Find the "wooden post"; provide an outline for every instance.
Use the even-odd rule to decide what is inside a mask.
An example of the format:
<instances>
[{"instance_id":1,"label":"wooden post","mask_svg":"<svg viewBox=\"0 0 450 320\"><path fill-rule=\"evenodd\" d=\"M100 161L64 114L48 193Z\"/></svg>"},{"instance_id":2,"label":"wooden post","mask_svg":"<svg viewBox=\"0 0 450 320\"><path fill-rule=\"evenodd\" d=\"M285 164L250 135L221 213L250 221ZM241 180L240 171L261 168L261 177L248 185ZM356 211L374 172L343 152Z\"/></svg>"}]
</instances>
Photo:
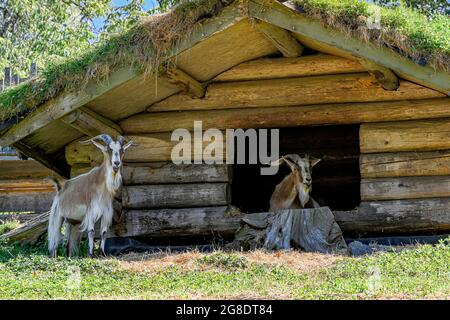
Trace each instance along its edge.
<instances>
[{"instance_id":1,"label":"wooden post","mask_svg":"<svg viewBox=\"0 0 450 320\"><path fill-rule=\"evenodd\" d=\"M399 81L396 75L389 69L366 59L359 58L358 60L366 69L380 84L385 90L397 90L399 86Z\"/></svg>"},{"instance_id":2,"label":"wooden post","mask_svg":"<svg viewBox=\"0 0 450 320\"><path fill-rule=\"evenodd\" d=\"M259 20L256 23L257 28L265 35L282 54L286 57L296 57L300 56L303 52L304 48L297 41L287 30L281 28Z\"/></svg>"}]
</instances>

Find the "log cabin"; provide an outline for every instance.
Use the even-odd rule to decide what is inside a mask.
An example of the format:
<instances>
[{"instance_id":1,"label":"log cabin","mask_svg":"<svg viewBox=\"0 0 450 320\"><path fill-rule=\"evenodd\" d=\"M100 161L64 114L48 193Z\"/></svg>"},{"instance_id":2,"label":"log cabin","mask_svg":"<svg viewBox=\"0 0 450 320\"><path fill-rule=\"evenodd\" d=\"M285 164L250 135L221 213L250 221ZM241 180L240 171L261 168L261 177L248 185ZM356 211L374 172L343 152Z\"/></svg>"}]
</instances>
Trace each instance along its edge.
<instances>
[{"instance_id":1,"label":"log cabin","mask_svg":"<svg viewBox=\"0 0 450 320\"><path fill-rule=\"evenodd\" d=\"M331 208L345 235L384 235L442 233L450 231L450 82L448 51L443 50L441 60L408 50L404 37L385 38L362 22L352 28L344 23L333 25L325 14L311 9L312 1L282 1L246 0L242 1L196 0L198 5L186 8L181 5L168 13L150 18L131 31L94 52L98 57L103 51L104 59L77 62L83 66L77 74L69 75L70 62L62 66L57 83L39 77L21 85L9 108L14 111L2 116L0 131L0 146L12 146L62 177L72 177L87 171L101 159L101 155L94 147L77 142L101 133L122 134L138 143L125 154L123 171L124 185L118 199L120 205L111 233L111 237L129 237L173 243L231 238L238 226L240 214L267 211L271 193L287 172L282 169L274 176L260 176L259 164L190 164L176 165L171 162L171 132L178 128L193 130L195 121L202 121L203 129L279 129L279 153L307 153L322 160L313 171L313 197L322 201ZM23 94L27 89L42 93L38 95ZM163 40L154 35L167 34Z\"/></svg>"}]
</instances>

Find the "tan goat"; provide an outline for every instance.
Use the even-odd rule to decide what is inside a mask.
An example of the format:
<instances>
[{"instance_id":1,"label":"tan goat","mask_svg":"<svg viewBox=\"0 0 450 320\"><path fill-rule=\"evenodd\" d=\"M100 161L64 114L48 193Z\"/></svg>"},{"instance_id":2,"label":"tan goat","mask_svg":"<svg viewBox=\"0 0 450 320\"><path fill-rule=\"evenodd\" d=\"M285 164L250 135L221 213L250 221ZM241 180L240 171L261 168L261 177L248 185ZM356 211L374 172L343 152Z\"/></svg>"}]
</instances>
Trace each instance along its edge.
<instances>
[{"instance_id":1,"label":"tan goat","mask_svg":"<svg viewBox=\"0 0 450 320\"><path fill-rule=\"evenodd\" d=\"M310 158L308 154L303 158L296 154L290 154L282 157L273 163L271 165L280 165L285 162L291 169L291 173L284 178L275 188L270 200L270 206L269 211L273 212L282 209L287 209L311 207L318 207L320 206L309 196L312 189L312 177L311 179L312 168L322 159Z\"/></svg>"}]
</instances>

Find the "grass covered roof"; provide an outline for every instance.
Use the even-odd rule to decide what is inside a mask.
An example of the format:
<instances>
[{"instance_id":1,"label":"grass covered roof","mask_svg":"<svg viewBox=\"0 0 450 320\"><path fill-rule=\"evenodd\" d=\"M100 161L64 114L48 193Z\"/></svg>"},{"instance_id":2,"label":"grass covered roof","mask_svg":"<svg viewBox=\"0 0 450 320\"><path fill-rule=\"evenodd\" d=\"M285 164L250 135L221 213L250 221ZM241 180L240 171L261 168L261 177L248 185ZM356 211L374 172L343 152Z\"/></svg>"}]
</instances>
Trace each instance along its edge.
<instances>
[{"instance_id":1,"label":"grass covered roof","mask_svg":"<svg viewBox=\"0 0 450 320\"><path fill-rule=\"evenodd\" d=\"M97 44L82 56L57 65L50 65L37 77L0 93L0 123L17 116L13 121L20 121L20 117L41 104L65 92L80 90L90 81L105 81L113 71L125 66L131 66L142 72L156 72L168 56L171 48L177 44L185 35L190 33L197 22L217 15L223 7L235 2L242 6L244 15L248 0L192 0L185 1L167 13L148 17L126 33L112 38L106 42ZM437 70L450 71L450 17L441 15L430 19L418 12L404 7L391 8L381 7L358 0L293 0L299 12L321 21L328 27L337 29L351 36L375 43L381 46L386 46L422 65L429 65ZM381 28L369 28L368 19L374 19L374 12L379 12Z\"/></svg>"}]
</instances>

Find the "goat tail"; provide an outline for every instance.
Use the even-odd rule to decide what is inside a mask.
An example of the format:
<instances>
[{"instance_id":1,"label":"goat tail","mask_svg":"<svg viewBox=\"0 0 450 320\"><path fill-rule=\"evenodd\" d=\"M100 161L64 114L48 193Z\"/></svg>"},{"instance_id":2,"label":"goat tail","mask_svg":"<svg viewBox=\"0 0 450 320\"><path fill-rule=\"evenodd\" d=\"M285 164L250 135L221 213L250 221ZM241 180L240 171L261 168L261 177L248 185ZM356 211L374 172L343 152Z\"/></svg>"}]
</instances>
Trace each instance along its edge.
<instances>
[{"instance_id":1,"label":"goat tail","mask_svg":"<svg viewBox=\"0 0 450 320\"><path fill-rule=\"evenodd\" d=\"M50 254L54 257L56 257L56 253L60 242L61 236L62 217L60 216L58 208L59 196L57 195L54 200L51 208L49 216L48 231L48 249Z\"/></svg>"},{"instance_id":2,"label":"goat tail","mask_svg":"<svg viewBox=\"0 0 450 320\"><path fill-rule=\"evenodd\" d=\"M55 185L55 189L56 187L58 193L59 193L62 187L61 188L61 183L55 178L51 176L49 176L44 179L45 180L52 182Z\"/></svg>"}]
</instances>

